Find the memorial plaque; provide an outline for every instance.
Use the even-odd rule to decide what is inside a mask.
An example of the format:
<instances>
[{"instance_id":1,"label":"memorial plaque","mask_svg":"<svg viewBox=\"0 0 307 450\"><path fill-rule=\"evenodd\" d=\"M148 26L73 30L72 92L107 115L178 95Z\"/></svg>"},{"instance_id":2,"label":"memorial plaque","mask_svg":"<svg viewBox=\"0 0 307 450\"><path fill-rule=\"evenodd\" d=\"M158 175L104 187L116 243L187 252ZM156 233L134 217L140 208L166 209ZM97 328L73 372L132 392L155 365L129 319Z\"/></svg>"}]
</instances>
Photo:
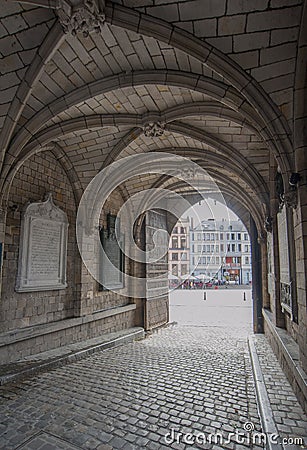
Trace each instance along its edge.
<instances>
[{"instance_id":1,"label":"memorial plaque","mask_svg":"<svg viewBox=\"0 0 307 450\"><path fill-rule=\"evenodd\" d=\"M104 253L102 251L101 258L101 269L102 289L108 290L115 289L120 289L124 287L124 255L122 250L123 246L123 236L118 233L120 237L119 243L116 238L115 233L108 231L110 230L101 229L100 234L100 238L102 246Z\"/></svg>"},{"instance_id":2,"label":"memorial plaque","mask_svg":"<svg viewBox=\"0 0 307 450\"><path fill-rule=\"evenodd\" d=\"M52 195L48 194L47 200L42 202L29 204L24 212L21 225L20 243L20 247L18 269L18 273L15 290L18 292L63 289L67 287L66 278L67 242L67 236L68 222L66 214L53 203Z\"/></svg>"},{"instance_id":3,"label":"memorial plaque","mask_svg":"<svg viewBox=\"0 0 307 450\"><path fill-rule=\"evenodd\" d=\"M288 238L287 215L287 210L285 204L277 215L278 233L279 254L280 268L280 301L282 308L283 313L285 310L290 313L292 319L292 302L291 283L290 266L289 243Z\"/></svg>"},{"instance_id":4,"label":"memorial plaque","mask_svg":"<svg viewBox=\"0 0 307 450\"><path fill-rule=\"evenodd\" d=\"M290 279L289 249L288 238L287 221L286 206L284 205L280 212L277 214L278 234L279 253L280 267L280 282L289 284L291 280Z\"/></svg>"},{"instance_id":5,"label":"memorial plaque","mask_svg":"<svg viewBox=\"0 0 307 450\"><path fill-rule=\"evenodd\" d=\"M169 237L167 231L167 225L165 212L161 211L151 210L146 213L146 293L146 298L149 300L161 297L166 298L168 297L168 251Z\"/></svg>"},{"instance_id":6,"label":"memorial plaque","mask_svg":"<svg viewBox=\"0 0 307 450\"><path fill-rule=\"evenodd\" d=\"M273 238L272 233L268 233L267 238L267 248L268 268L268 293L272 295L273 295L274 291L274 275L273 270L274 272L273 259Z\"/></svg>"}]
</instances>

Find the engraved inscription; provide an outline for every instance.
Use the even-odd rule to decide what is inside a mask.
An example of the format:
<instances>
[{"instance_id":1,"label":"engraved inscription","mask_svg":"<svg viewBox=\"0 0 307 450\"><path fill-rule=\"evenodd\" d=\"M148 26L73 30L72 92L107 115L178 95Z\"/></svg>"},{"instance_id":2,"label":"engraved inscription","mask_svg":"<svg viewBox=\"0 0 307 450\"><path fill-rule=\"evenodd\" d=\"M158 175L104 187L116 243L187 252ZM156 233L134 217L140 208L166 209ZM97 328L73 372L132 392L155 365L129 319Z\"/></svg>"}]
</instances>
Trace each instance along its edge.
<instances>
[{"instance_id":1,"label":"engraved inscription","mask_svg":"<svg viewBox=\"0 0 307 450\"><path fill-rule=\"evenodd\" d=\"M104 242L104 249L109 260L105 259L104 272L105 270L104 276L107 285L112 286L119 284L120 286L121 282L119 278L119 274L115 271L113 269L112 265L121 271L121 254L120 249L116 241L106 239Z\"/></svg>"},{"instance_id":2,"label":"engraved inscription","mask_svg":"<svg viewBox=\"0 0 307 450\"><path fill-rule=\"evenodd\" d=\"M291 280L290 279L289 251L288 238L287 222L286 213L286 208L284 205L282 209L277 215L278 231L279 252L280 266L280 281L283 283L289 284Z\"/></svg>"},{"instance_id":3,"label":"engraved inscription","mask_svg":"<svg viewBox=\"0 0 307 450\"><path fill-rule=\"evenodd\" d=\"M123 235L119 234L121 236L120 241L113 237L112 233L109 237L109 231L102 229L100 232L100 237L103 250L103 253L101 257L101 271L103 281L102 285L104 289L120 289L124 287L124 254L122 250L123 246Z\"/></svg>"},{"instance_id":4,"label":"engraved inscription","mask_svg":"<svg viewBox=\"0 0 307 450\"><path fill-rule=\"evenodd\" d=\"M164 297L168 295L168 261L167 257L168 243L168 239L166 218L165 214L155 211L148 211L146 215L146 276L146 299L151 300L160 297Z\"/></svg>"},{"instance_id":5,"label":"engraved inscription","mask_svg":"<svg viewBox=\"0 0 307 450\"><path fill-rule=\"evenodd\" d=\"M32 227L32 248L29 274L31 278L36 275L39 276L46 276L57 277L59 276L60 256L61 224L53 224L47 221L41 220L34 220Z\"/></svg>"},{"instance_id":6,"label":"engraved inscription","mask_svg":"<svg viewBox=\"0 0 307 450\"><path fill-rule=\"evenodd\" d=\"M21 227L19 260L18 267L18 274L15 288L17 292L63 289L67 286L66 281L66 267L67 235L68 223L66 214L53 203L51 194L49 194L46 201L28 205L23 215Z\"/></svg>"}]
</instances>

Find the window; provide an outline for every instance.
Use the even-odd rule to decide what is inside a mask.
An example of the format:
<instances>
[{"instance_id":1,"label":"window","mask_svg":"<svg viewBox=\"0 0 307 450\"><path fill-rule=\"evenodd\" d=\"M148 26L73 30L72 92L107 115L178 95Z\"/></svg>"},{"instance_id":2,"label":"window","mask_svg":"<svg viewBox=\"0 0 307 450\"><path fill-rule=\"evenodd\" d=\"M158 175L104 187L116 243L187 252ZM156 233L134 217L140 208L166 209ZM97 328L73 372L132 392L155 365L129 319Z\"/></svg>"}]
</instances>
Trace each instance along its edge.
<instances>
[{"instance_id":1,"label":"window","mask_svg":"<svg viewBox=\"0 0 307 450\"><path fill-rule=\"evenodd\" d=\"M235 252L235 244L232 244L231 247L231 251L234 252Z\"/></svg>"},{"instance_id":2,"label":"window","mask_svg":"<svg viewBox=\"0 0 307 450\"><path fill-rule=\"evenodd\" d=\"M181 248L185 248L186 246L186 238L181 238Z\"/></svg>"},{"instance_id":3,"label":"window","mask_svg":"<svg viewBox=\"0 0 307 450\"><path fill-rule=\"evenodd\" d=\"M238 251L241 252L241 246L242 248L241 244L238 244Z\"/></svg>"},{"instance_id":4,"label":"window","mask_svg":"<svg viewBox=\"0 0 307 450\"><path fill-rule=\"evenodd\" d=\"M195 250L195 247L193 243L192 247L192 251L194 254Z\"/></svg>"},{"instance_id":5,"label":"window","mask_svg":"<svg viewBox=\"0 0 307 450\"><path fill-rule=\"evenodd\" d=\"M224 244L220 244L220 251L223 252L224 252Z\"/></svg>"},{"instance_id":6,"label":"window","mask_svg":"<svg viewBox=\"0 0 307 450\"><path fill-rule=\"evenodd\" d=\"M172 253L172 260L178 261L178 253Z\"/></svg>"},{"instance_id":7,"label":"window","mask_svg":"<svg viewBox=\"0 0 307 450\"><path fill-rule=\"evenodd\" d=\"M194 233L192 233L191 238L192 236L192 241L194 241L195 240L194 235Z\"/></svg>"},{"instance_id":8,"label":"window","mask_svg":"<svg viewBox=\"0 0 307 450\"><path fill-rule=\"evenodd\" d=\"M173 237L172 240L172 248L178 248L178 239L177 237Z\"/></svg>"},{"instance_id":9,"label":"window","mask_svg":"<svg viewBox=\"0 0 307 450\"><path fill-rule=\"evenodd\" d=\"M197 252L200 253L202 252L202 247L203 246L199 245L197 247Z\"/></svg>"},{"instance_id":10,"label":"window","mask_svg":"<svg viewBox=\"0 0 307 450\"><path fill-rule=\"evenodd\" d=\"M231 233L231 240L235 240L235 233Z\"/></svg>"},{"instance_id":11,"label":"window","mask_svg":"<svg viewBox=\"0 0 307 450\"><path fill-rule=\"evenodd\" d=\"M231 251L230 250L230 244L228 244L227 247L227 252Z\"/></svg>"},{"instance_id":12,"label":"window","mask_svg":"<svg viewBox=\"0 0 307 450\"><path fill-rule=\"evenodd\" d=\"M211 240L214 241L215 239L215 234L213 233L211 233Z\"/></svg>"},{"instance_id":13,"label":"window","mask_svg":"<svg viewBox=\"0 0 307 450\"><path fill-rule=\"evenodd\" d=\"M181 267L181 274L185 275L186 273L187 275L187 265L185 264L184 263Z\"/></svg>"},{"instance_id":14,"label":"window","mask_svg":"<svg viewBox=\"0 0 307 450\"><path fill-rule=\"evenodd\" d=\"M245 258L245 264L249 264L249 258L247 255Z\"/></svg>"},{"instance_id":15,"label":"window","mask_svg":"<svg viewBox=\"0 0 307 450\"><path fill-rule=\"evenodd\" d=\"M197 233L197 239L198 241L202 240L202 234L201 233Z\"/></svg>"},{"instance_id":16,"label":"window","mask_svg":"<svg viewBox=\"0 0 307 450\"><path fill-rule=\"evenodd\" d=\"M248 235L246 232L244 235L244 240L247 241L248 239Z\"/></svg>"},{"instance_id":17,"label":"window","mask_svg":"<svg viewBox=\"0 0 307 450\"><path fill-rule=\"evenodd\" d=\"M220 257L218 256L216 256L216 264L219 264L220 262Z\"/></svg>"},{"instance_id":18,"label":"window","mask_svg":"<svg viewBox=\"0 0 307 450\"><path fill-rule=\"evenodd\" d=\"M215 246L213 245L211 245L211 252L215 252L214 251Z\"/></svg>"},{"instance_id":19,"label":"window","mask_svg":"<svg viewBox=\"0 0 307 450\"><path fill-rule=\"evenodd\" d=\"M181 234L186 234L186 229L183 227L181 227Z\"/></svg>"},{"instance_id":20,"label":"window","mask_svg":"<svg viewBox=\"0 0 307 450\"><path fill-rule=\"evenodd\" d=\"M238 233L237 238L239 240L241 240L241 233Z\"/></svg>"},{"instance_id":21,"label":"window","mask_svg":"<svg viewBox=\"0 0 307 450\"><path fill-rule=\"evenodd\" d=\"M220 233L220 240L223 240L224 238L224 234L222 233Z\"/></svg>"},{"instance_id":22,"label":"window","mask_svg":"<svg viewBox=\"0 0 307 450\"><path fill-rule=\"evenodd\" d=\"M247 245L244 246L245 250L243 251L248 252L249 252L249 246Z\"/></svg>"},{"instance_id":23,"label":"window","mask_svg":"<svg viewBox=\"0 0 307 450\"><path fill-rule=\"evenodd\" d=\"M181 259L182 261L186 261L187 259L187 254L185 253L181 253Z\"/></svg>"},{"instance_id":24,"label":"window","mask_svg":"<svg viewBox=\"0 0 307 450\"><path fill-rule=\"evenodd\" d=\"M210 253L210 245L207 245L206 248L206 252L209 253Z\"/></svg>"},{"instance_id":25,"label":"window","mask_svg":"<svg viewBox=\"0 0 307 450\"><path fill-rule=\"evenodd\" d=\"M210 240L210 233L206 233L206 240Z\"/></svg>"},{"instance_id":26,"label":"window","mask_svg":"<svg viewBox=\"0 0 307 450\"><path fill-rule=\"evenodd\" d=\"M228 237L226 237L228 242L229 239L230 237L230 234L228 232L226 236Z\"/></svg>"},{"instance_id":27,"label":"window","mask_svg":"<svg viewBox=\"0 0 307 450\"><path fill-rule=\"evenodd\" d=\"M218 254L219 250L219 245L216 245L216 251Z\"/></svg>"},{"instance_id":28,"label":"window","mask_svg":"<svg viewBox=\"0 0 307 450\"><path fill-rule=\"evenodd\" d=\"M173 263L172 267L172 271L173 275L176 275L177 277L178 273L178 265L174 265Z\"/></svg>"}]
</instances>

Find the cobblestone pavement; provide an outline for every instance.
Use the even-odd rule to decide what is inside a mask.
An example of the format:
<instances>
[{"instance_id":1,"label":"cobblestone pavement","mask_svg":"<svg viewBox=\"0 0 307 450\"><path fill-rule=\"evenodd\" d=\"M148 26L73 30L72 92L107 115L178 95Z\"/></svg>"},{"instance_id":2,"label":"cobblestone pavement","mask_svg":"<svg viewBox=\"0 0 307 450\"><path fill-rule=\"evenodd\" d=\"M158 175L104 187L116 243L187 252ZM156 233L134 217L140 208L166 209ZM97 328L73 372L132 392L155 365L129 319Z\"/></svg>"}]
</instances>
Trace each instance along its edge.
<instances>
[{"instance_id":1,"label":"cobblestone pavement","mask_svg":"<svg viewBox=\"0 0 307 450\"><path fill-rule=\"evenodd\" d=\"M281 367L268 342L264 335L258 335L254 339L261 368L264 378L268 395L271 405L276 426L280 436L285 436L285 443L288 436L297 437L304 437L305 443L305 448L307 448L307 418L299 404L289 383L286 379ZM293 445L285 445L285 448L293 449Z\"/></svg>"},{"instance_id":2,"label":"cobblestone pavement","mask_svg":"<svg viewBox=\"0 0 307 450\"><path fill-rule=\"evenodd\" d=\"M260 422L257 410L253 381L246 340L247 329L235 328L188 326L171 326L153 334L147 339L97 353L85 359L38 376L30 380L5 386L1 390L0 426L1 434L1 448L6 450L13 449L97 449L101 450L134 449L226 449L263 448L248 444L246 428L250 427L260 431ZM283 435L294 434L298 436L302 431L303 412L298 408L287 415L288 424L281 413ZM227 444L228 433L243 433L243 442L239 444L234 436ZM217 433L223 433L224 442L215 444L214 438L219 441ZM265 353L267 344L259 342ZM209 434L212 434L213 443L208 443ZM178 433L191 433L192 436L182 436ZM295 398L290 400L297 405ZM285 411L283 402L281 411Z\"/></svg>"}]
</instances>

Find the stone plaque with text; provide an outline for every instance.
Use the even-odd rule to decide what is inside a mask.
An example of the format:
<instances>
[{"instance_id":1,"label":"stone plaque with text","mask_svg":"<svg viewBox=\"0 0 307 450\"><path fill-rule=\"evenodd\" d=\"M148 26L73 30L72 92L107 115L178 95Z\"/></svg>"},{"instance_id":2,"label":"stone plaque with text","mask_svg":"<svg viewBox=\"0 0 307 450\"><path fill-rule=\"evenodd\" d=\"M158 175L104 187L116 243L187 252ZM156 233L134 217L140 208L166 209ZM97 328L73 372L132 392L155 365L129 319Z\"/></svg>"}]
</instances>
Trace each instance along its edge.
<instances>
[{"instance_id":1,"label":"stone plaque with text","mask_svg":"<svg viewBox=\"0 0 307 450\"><path fill-rule=\"evenodd\" d=\"M17 279L15 288L17 292L48 290L63 289L67 287L66 278L67 244L67 238L68 222L66 213L56 206L53 202L51 194L48 194L47 200L42 202L34 203L29 204L24 212L21 225L20 243L20 247Z\"/></svg>"},{"instance_id":2,"label":"stone plaque with text","mask_svg":"<svg viewBox=\"0 0 307 450\"><path fill-rule=\"evenodd\" d=\"M124 254L122 250L124 244L124 240L123 235L119 234L120 238L118 242L115 236L115 233L111 233L104 229L100 230L100 236L103 252L101 256L101 274L103 283L102 284L103 289L109 290L120 289L124 287Z\"/></svg>"},{"instance_id":3,"label":"stone plaque with text","mask_svg":"<svg viewBox=\"0 0 307 450\"><path fill-rule=\"evenodd\" d=\"M164 297L164 298L168 298L168 253L169 237L167 231L167 224L165 211L151 210L146 213L146 288L147 286L146 296L147 300Z\"/></svg>"},{"instance_id":4,"label":"stone plaque with text","mask_svg":"<svg viewBox=\"0 0 307 450\"><path fill-rule=\"evenodd\" d=\"M291 280L290 279L290 275L289 252L288 236L287 223L287 219L286 206L284 205L280 212L277 214L278 234L279 251L280 271L280 282L289 284Z\"/></svg>"}]
</instances>

